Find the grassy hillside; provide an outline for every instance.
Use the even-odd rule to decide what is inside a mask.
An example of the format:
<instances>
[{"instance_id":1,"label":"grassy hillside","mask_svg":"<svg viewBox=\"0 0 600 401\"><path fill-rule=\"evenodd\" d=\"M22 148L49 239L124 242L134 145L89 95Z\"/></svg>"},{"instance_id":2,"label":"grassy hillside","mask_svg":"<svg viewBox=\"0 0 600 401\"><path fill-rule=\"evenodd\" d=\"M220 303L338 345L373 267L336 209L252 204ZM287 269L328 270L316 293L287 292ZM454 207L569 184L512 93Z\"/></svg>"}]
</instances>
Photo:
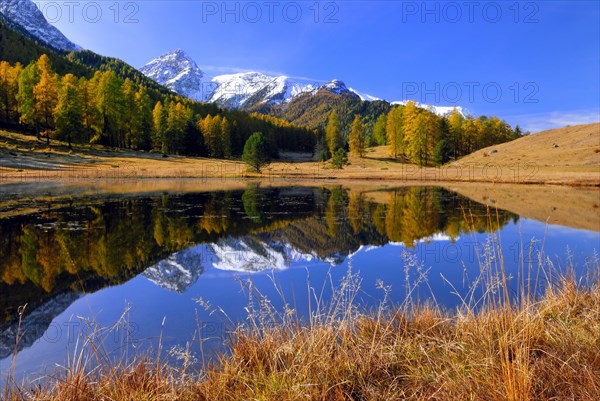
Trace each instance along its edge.
<instances>
[{"instance_id":1,"label":"grassy hillside","mask_svg":"<svg viewBox=\"0 0 600 401\"><path fill-rule=\"evenodd\" d=\"M600 174L600 123L571 126L546 131L525 136L519 139L479 150L459 160L458 164L483 165L491 163L497 165L507 166L519 164L531 163L541 168L583 168L596 167L596 171Z\"/></svg>"}]
</instances>

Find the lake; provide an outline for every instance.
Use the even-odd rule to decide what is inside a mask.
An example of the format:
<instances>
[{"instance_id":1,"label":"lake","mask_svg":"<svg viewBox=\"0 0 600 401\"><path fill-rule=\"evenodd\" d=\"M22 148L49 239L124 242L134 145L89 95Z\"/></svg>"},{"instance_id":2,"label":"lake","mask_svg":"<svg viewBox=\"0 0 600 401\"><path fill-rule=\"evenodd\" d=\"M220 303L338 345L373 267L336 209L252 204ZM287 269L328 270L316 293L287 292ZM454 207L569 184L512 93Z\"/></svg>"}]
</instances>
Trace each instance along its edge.
<instances>
[{"instance_id":1,"label":"lake","mask_svg":"<svg viewBox=\"0 0 600 401\"><path fill-rule=\"evenodd\" d=\"M376 308L384 301L396 306L428 301L451 311L466 302L476 307L484 292L478 285L487 279L490 286L503 266L511 296L518 297L522 288L538 291L559 272L571 269L584 281L589 266L597 266L600 237L598 222L598 189L515 187L489 189L496 195L479 197L487 188L475 185L462 188L384 184L287 183L283 185L239 182L234 185L190 181L186 183L119 183L117 188L100 191L95 183L82 188L57 184L19 184L0 187L0 367L3 379L8 373L15 348L19 349L15 367L18 377L32 377L64 365L90 333L100 336L107 355L128 356L159 350L176 364L178 351L187 347L201 360L211 358L236 324L245 322L255 306L268 300L275 311L295 310L299 320L305 322L318 305L326 305L345 278L361 286L355 303L363 308Z\"/></svg>"}]
</instances>

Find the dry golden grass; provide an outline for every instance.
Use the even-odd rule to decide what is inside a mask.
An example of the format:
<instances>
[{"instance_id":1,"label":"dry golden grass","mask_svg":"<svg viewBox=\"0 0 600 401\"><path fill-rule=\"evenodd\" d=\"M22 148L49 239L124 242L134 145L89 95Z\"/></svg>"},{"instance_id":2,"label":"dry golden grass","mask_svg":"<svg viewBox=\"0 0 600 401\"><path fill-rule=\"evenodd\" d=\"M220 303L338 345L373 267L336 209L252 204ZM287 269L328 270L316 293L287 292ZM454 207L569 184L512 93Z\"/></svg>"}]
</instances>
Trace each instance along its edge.
<instances>
[{"instance_id":1,"label":"dry golden grass","mask_svg":"<svg viewBox=\"0 0 600 401\"><path fill-rule=\"evenodd\" d=\"M62 142L52 141L51 148L29 136L0 131L0 179L5 181L41 179L114 178L212 178L220 177L243 178L351 179L451 182L546 183L576 185L600 185L600 124L590 124L542 132L508 143L481 150L458 161L449 164L440 169L431 167L423 169L388 158L386 147L370 148L364 158L350 157L350 164L341 170L332 169L329 162L289 161L282 160L273 163L260 175L248 173L246 167L241 161L171 156L164 159L160 154L105 149L99 146L77 145L71 153ZM489 154L490 149L496 149L497 153ZM559 148L551 147L555 142Z\"/></svg>"},{"instance_id":2,"label":"dry golden grass","mask_svg":"<svg viewBox=\"0 0 600 401\"><path fill-rule=\"evenodd\" d=\"M600 282L598 261L589 269L587 286L581 286L570 276L563 276L547 288L543 297L535 299L523 290L519 301L510 300L500 286L491 285L483 295L484 303L478 309L468 304L454 313L443 312L440 308L405 302L399 308L381 307L373 312L363 312L353 303L360 288L360 280L350 272L340 285L331 304L315 307L308 323L300 324L291 310L275 311L259 292L254 292L256 302L249 304L249 321L232 334L227 353L221 354L218 361L197 374L191 372L186 359L180 369L147 358L130 363L90 365L73 363L66 374L47 377L43 386L18 385L10 381L2 399L6 401L44 400L53 401L85 401L190 400L207 401L270 400L308 401L440 400L524 401L533 400L575 400L594 401L600 399ZM255 291L250 283L248 291Z\"/></svg>"},{"instance_id":3,"label":"dry golden grass","mask_svg":"<svg viewBox=\"0 0 600 401\"><path fill-rule=\"evenodd\" d=\"M208 368L198 376L145 359L126 366L101 366L91 372L73 371L63 377L51 378L46 386L34 390L13 386L3 395L6 401L36 400L69 401L116 400L204 400L208 401L269 400L388 400L487 400L494 401L569 400L594 401L600 399L600 290L597 285L590 289L579 288L571 281L565 280L547 292L543 299L515 307L488 308L476 313L464 311L452 316L430 307L415 308L409 311L392 311L369 314L352 313L339 320L318 321L310 327L282 325L269 328L241 329L233 336L230 355L223 355L217 364Z\"/></svg>"},{"instance_id":4,"label":"dry golden grass","mask_svg":"<svg viewBox=\"0 0 600 401\"><path fill-rule=\"evenodd\" d=\"M600 173L598 169L600 165L600 123L571 126L558 129L554 129L523 137L514 141L485 148L477 151L461 159L460 163L468 163L476 165L483 165L490 163L501 165L513 165L517 163L526 163L533 162L541 168L569 169L575 171L579 168L584 169L591 167L596 167L596 172ZM497 150L497 153L490 154L490 150Z\"/></svg>"}]
</instances>

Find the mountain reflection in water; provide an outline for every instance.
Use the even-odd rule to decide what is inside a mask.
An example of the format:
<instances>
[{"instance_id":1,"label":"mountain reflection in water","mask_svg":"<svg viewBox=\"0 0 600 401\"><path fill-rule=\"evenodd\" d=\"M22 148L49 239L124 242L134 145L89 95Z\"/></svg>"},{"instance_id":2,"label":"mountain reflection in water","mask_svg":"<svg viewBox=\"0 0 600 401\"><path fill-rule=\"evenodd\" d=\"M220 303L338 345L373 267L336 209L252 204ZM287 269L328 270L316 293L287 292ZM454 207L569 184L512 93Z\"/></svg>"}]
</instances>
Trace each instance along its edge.
<instances>
[{"instance_id":1,"label":"mountain reflection in water","mask_svg":"<svg viewBox=\"0 0 600 401\"><path fill-rule=\"evenodd\" d=\"M28 304L22 326L42 325L23 338L20 347L29 346L49 322L80 295L125 282L140 274L165 289L182 293L192 285L208 266L224 270L251 272L286 268L295 262L317 260L337 265L362 246L380 246L392 242L405 244L408 248L418 241L434 239L438 236L456 239L462 232L495 230L519 216L500 210L496 219L489 219L486 207L457 194L438 187L408 187L371 193L348 191L342 187L324 188L264 188L249 186L246 190L119 198L95 199L63 208L2 220L0 227L0 310L4 311L0 330L0 357L7 357L13 348L18 306Z\"/></svg>"}]
</instances>

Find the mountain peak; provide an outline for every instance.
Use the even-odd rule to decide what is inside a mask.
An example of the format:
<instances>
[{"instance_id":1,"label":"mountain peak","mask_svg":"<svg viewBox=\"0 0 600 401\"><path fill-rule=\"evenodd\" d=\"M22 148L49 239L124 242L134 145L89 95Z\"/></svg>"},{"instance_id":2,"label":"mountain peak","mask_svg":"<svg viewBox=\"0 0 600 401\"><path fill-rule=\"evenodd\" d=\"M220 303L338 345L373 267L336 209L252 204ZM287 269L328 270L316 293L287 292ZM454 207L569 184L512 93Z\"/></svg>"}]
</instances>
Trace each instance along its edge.
<instances>
[{"instance_id":1,"label":"mountain peak","mask_svg":"<svg viewBox=\"0 0 600 401\"><path fill-rule=\"evenodd\" d=\"M347 91L347 87L343 81L337 79L333 79L333 80L329 82L322 86L322 87L332 91Z\"/></svg>"},{"instance_id":2,"label":"mountain peak","mask_svg":"<svg viewBox=\"0 0 600 401\"><path fill-rule=\"evenodd\" d=\"M325 84L318 87L314 92L315 93L322 91L326 91L335 94L339 95L344 94L348 94L363 99L361 95L360 95L355 91L350 89L346 86L344 82L338 79L333 79L333 80Z\"/></svg>"},{"instance_id":3,"label":"mountain peak","mask_svg":"<svg viewBox=\"0 0 600 401\"><path fill-rule=\"evenodd\" d=\"M29 0L0 0L0 13L6 20L8 24L22 28L34 37L45 43L46 45L59 50L70 51L82 50L82 48L69 40L55 27L46 20L43 14L35 4Z\"/></svg>"},{"instance_id":4,"label":"mountain peak","mask_svg":"<svg viewBox=\"0 0 600 401\"><path fill-rule=\"evenodd\" d=\"M339 95L345 95L368 102L382 100L348 87L342 80L335 79L317 87L299 82L284 75L276 76L254 71L236 73L220 75L211 79L206 77L191 57L183 49L178 49L165 53L150 62L140 69L146 76L180 94L197 100L215 103L222 107L238 109L253 109L258 106L269 105L287 104L301 94L306 93L313 95L323 91ZM449 114L455 107L433 106L417 103L418 107L428 109L441 116ZM406 101L391 103L405 105ZM464 114L463 108L457 107L458 111Z\"/></svg>"},{"instance_id":5,"label":"mountain peak","mask_svg":"<svg viewBox=\"0 0 600 401\"><path fill-rule=\"evenodd\" d=\"M202 101L206 100L206 82L205 75L192 58L183 49L176 49L176 50L165 53L151 61L141 68L140 71L147 76L158 83L167 87L175 92L187 97L197 100Z\"/></svg>"},{"instance_id":6,"label":"mountain peak","mask_svg":"<svg viewBox=\"0 0 600 401\"><path fill-rule=\"evenodd\" d=\"M169 58L184 59L189 60L194 63L195 63L191 57L182 49L179 48L172 51L167 52L158 57L158 59L165 59Z\"/></svg>"},{"instance_id":7,"label":"mountain peak","mask_svg":"<svg viewBox=\"0 0 600 401\"><path fill-rule=\"evenodd\" d=\"M212 82L214 86L213 91L208 100L216 103L222 106L234 108L250 108L257 105L266 104L276 104L288 102L295 96L300 93L314 89L309 85L303 85L285 76L274 76L268 75L258 72L245 72L233 74L223 75L213 78Z\"/></svg>"},{"instance_id":8,"label":"mountain peak","mask_svg":"<svg viewBox=\"0 0 600 401\"><path fill-rule=\"evenodd\" d=\"M148 66L155 64L166 64L172 67L181 69L186 68L192 68L198 70L200 70L196 63L184 50L180 49L176 49L176 50L164 53L158 57L151 61L142 68L142 72Z\"/></svg>"}]
</instances>

